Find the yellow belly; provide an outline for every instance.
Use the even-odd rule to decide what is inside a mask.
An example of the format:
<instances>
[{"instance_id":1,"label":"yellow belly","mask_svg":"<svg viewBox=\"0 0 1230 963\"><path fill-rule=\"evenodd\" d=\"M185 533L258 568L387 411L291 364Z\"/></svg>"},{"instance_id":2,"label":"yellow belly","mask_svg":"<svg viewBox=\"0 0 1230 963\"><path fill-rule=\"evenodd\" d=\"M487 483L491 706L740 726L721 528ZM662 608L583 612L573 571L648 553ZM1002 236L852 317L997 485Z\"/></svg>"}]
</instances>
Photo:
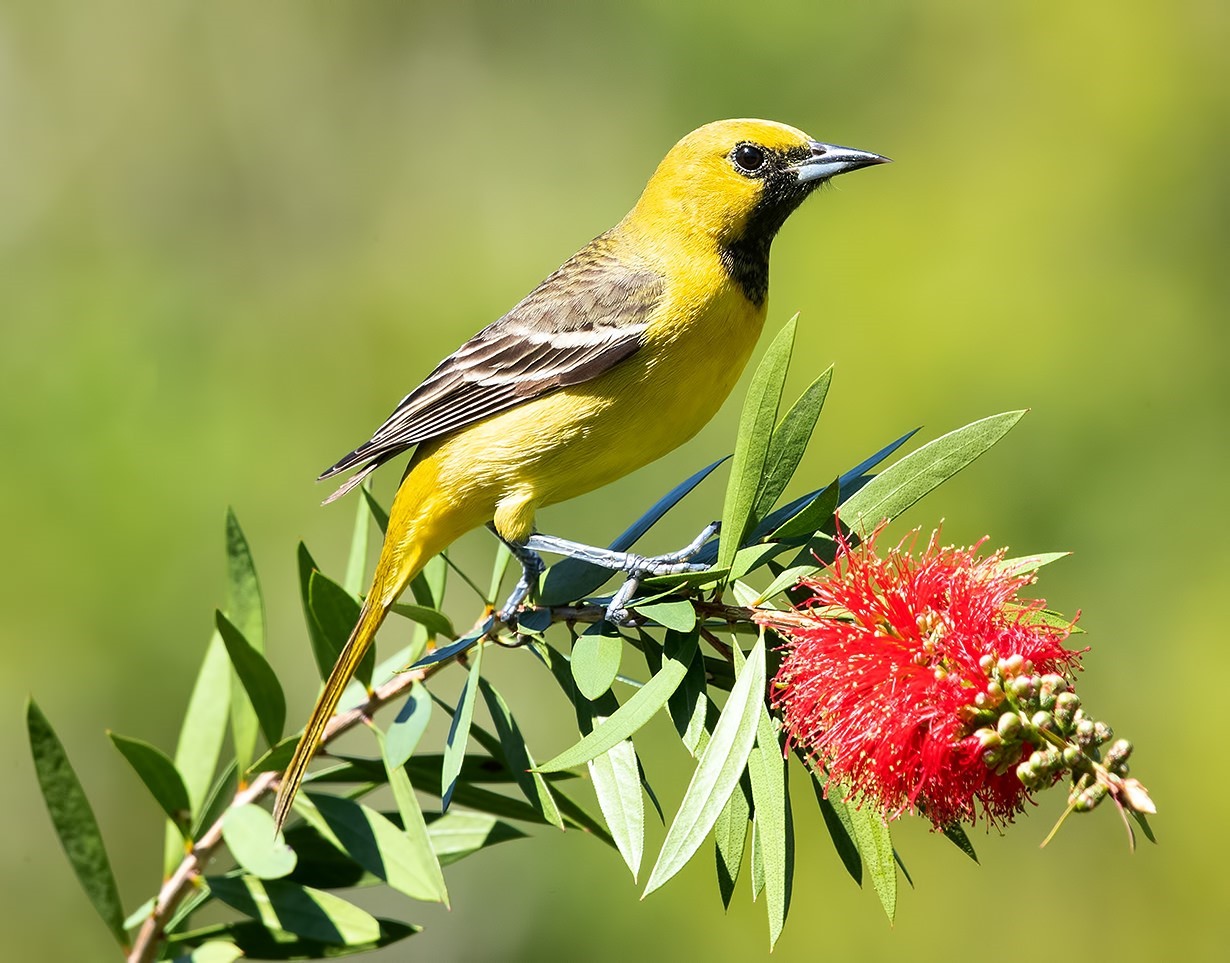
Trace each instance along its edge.
<instances>
[{"instance_id":1,"label":"yellow belly","mask_svg":"<svg viewBox=\"0 0 1230 963\"><path fill-rule=\"evenodd\" d=\"M523 541L532 531L536 507L565 500L598 488L657 459L690 438L711 419L731 391L751 355L764 323L764 308L753 306L734 289L722 284L707 297L692 304L676 297L674 310L664 309L647 333L647 343L635 355L589 383L564 388L482 421L420 450L414 461L430 468L449 495L449 504L434 507L456 515L454 528L469 529L492 519L503 537Z\"/></svg>"}]
</instances>

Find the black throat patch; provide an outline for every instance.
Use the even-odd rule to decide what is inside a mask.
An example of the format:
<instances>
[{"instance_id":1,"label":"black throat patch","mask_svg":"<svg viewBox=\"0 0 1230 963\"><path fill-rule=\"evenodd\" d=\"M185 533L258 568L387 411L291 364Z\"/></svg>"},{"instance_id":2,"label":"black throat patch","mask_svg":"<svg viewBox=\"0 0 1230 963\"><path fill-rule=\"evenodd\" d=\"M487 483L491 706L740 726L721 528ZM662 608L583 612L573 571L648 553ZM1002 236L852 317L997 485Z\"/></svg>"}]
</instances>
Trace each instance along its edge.
<instances>
[{"instance_id":1,"label":"black throat patch","mask_svg":"<svg viewBox=\"0 0 1230 963\"><path fill-rule=\"evenodd\" d=\"M721 247L719 255L728 275L750 302L759 307L765 303L768 291L769 258L772 241L789 216L816 187L818 182L800 183L792 165L806 159L810 154L805 147L770 156L769 170L763 177L762 195L752 211L742 234Z\"/></svg>"}]
</instances>

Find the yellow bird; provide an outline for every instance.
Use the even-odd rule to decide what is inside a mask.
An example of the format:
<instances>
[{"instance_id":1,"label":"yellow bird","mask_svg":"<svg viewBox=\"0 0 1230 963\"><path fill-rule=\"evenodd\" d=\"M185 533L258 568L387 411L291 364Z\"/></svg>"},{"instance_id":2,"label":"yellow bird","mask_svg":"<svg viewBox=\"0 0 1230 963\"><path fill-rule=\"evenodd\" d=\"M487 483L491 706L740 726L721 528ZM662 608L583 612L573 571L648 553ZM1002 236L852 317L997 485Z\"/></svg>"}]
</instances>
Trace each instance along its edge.
<instances>
[{"instance_id":1,"label":"yellow bird","mask_svg":"<svg viewBox=\"0 0 1230 963\"><path fill-rule=\"evenodd\" d=\"M713 122L687 135L666 154L633 209L617 225L582 248L501 318L467 341L403 399L371 438L322 474L322 479L356 467L358 471L329 500L350 490L379 465L417 445L392 505L385 540L357 623L324 687L279 787L274 814L281 826L336 704L390 608L426 562L467 531L488 522L521 562L524 574L500 617L511 620L543 568L537 550L578 555L636 577L683 569L713 528L683 551L652 559L609 552L535 534L536 509L593 490L666 454L694 435L713 416L738 380L758 340L766 315L770 245L779 228L808 195L833 176L888 160L876 154L817 142L798 129L770 121L742 119ZM613 602L611 617L624 615Z\"/></svg>"}]
</instances>

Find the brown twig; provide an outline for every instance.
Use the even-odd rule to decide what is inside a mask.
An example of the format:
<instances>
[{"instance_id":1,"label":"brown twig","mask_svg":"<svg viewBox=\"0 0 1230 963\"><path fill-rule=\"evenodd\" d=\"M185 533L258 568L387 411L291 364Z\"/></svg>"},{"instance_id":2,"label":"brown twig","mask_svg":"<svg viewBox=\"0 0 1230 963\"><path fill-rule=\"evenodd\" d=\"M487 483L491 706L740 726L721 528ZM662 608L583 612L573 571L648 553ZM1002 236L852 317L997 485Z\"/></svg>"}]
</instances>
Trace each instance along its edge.
<instances>
[{"instance_id":1,"label":"brown twig","mask_svg":"<svg viewBox=\"0 0 1230 963\"><path fill-rule=\"evenodd\" d=\"M186 896L197 884L222 837L222 825L226 812L257 801L277 787L281 772L261 772L249 785L237 792L225 811L201 836L160 889L151 912L142 925L127 957L128 963L152 963L164 938L164 928ZM332 717L320 741L323 746L405 692L414 684L425 680L448 664L447 660L416 670L403 672L375 690L363 704Z\"/></svg>"}]
</instances>

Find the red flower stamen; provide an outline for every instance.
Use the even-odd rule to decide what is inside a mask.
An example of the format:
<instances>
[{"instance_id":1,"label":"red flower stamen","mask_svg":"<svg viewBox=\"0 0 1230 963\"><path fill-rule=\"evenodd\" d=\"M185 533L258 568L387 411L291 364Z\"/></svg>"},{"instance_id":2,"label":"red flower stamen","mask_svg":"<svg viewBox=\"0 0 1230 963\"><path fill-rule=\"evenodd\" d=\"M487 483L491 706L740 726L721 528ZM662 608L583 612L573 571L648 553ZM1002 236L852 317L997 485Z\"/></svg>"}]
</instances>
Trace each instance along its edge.
<instances>
[{"instance_id":1,"label":"red flower stamen","mask_svg":"<svg viewBox=\"0 0 1230 963\"><path fill-rule=\"evenodd\" d=\"M772 687L772 703L782 714L789 745L801 748L826 779L826 789L842 784L856 801L875 801L891 817L919 809L938 827L974 819L979 809L992 824L1008 822L1022 809L1029 792L1011 769L1021 756L990 761L974 729L1003 699L1002 683L1020 672L1072 674L1080 656L1062 646L1072 627L1054 625L1038 617L1045 602L1018 598L1018 591L1034 581L1033 575L1005 562L1002 550L984 558L976 553L985 540L970 548L940 547L936 532L918 558L902 543L881 558L874 549L879 529L859 548L839 536L836 560L819 579L802 582L814 597L793 612L762 611L756 618L782 635L785 655ZM1021 752L1027 757L1032 747L1025 741Z\"/></svg>"}]
</instances>

